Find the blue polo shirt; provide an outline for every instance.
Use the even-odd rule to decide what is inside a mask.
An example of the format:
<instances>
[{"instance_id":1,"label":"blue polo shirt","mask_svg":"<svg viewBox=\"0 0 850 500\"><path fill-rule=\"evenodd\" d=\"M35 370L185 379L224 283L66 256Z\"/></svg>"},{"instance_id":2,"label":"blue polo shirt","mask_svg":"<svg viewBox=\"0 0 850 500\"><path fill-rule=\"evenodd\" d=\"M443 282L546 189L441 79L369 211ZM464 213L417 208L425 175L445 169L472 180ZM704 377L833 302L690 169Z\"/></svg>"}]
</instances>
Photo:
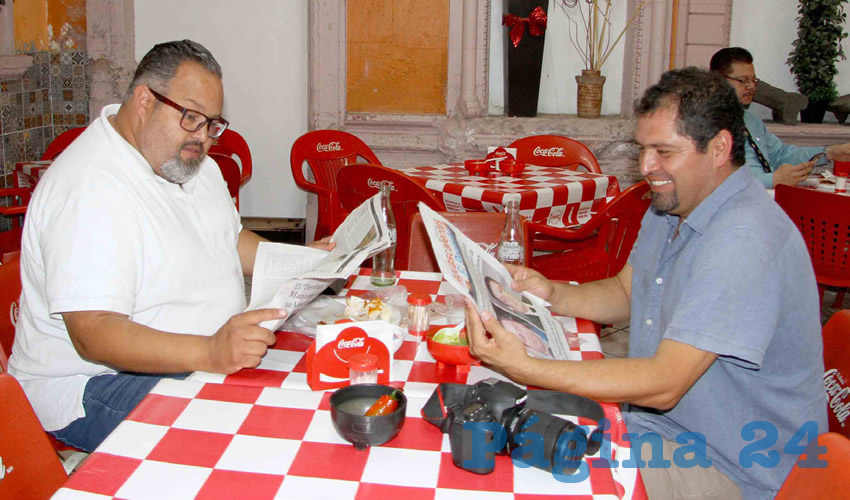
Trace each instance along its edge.
<instances>
[{"instance_id":1,"label":"blue polo shirt","mask_svg":"<svg viewBox=\"0 0 850 500\"><path fill-rule=\"evenodd\" d=\"M827 419L818 295L810 258L798 230L745 166L736 170L683 221L675 238L679 217L649 210L643 218L641 232L628 262L633 266L629 357L652 357L662 339L675 340L718 355L717 359L672 410L664 412L630 405L626 416L629 432L657 432L672 442L682 432L697 432L706 437L708 459L740 486L744 498L773 498L798 457L782 450L805 421L816 421L818 433L827 431ZM767 421L778 433L748 450L757 449L759 454L779 453L778 465L744 467L739 457L746 446L765 436L762 430L742 439L742 430L753 421Z\"/></svg>"}]
</instances>

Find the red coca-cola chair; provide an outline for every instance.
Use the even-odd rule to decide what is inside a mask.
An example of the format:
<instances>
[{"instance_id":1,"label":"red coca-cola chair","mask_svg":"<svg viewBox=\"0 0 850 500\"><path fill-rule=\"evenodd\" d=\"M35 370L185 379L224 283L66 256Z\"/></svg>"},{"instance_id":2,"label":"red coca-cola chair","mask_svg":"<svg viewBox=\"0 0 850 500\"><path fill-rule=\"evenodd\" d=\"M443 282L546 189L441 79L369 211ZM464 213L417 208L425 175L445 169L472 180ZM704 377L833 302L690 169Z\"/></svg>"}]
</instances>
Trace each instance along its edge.
<instances>
[{"instance_id":1,"label":"red coca-cola chair","mask_svg":"<svg viewBox=\"0 0 850 500\"><path fill-rule=\"evenodd\" d=\"M395 264L396 270L407 270L410 244L410 226L412 217L418 213L418 202L423 202L430 208L437 211L445 211L445 205L423 186L402 172L379 165L371 164L352 164L341 169L338 174L338 185L340 201L343 209L349 212L368 199L378 193L379 187L384 180L391 183L390 201L396 223L397 242Z\"/></svg>"},{"instance_id":2,"label":"red coca-cola chair","mask_svg":"<svg viewBox=\"0 0 850 500\"><path fill-rule=\"evenodd\" d=\"M505 213L477 212L440 212L441 216L492 255L496 257L496 251L505 223ZM412 218L410 232L408 266L408 270L428 272L440 272L428 235L420 214L416 213ZM524 259L527 264L531 256L530 238L528 232L528 226L525 218L520 216L524 242Z\"/></svg>"},{"instance_id":3,"label":"red coca-cola chair","mask_svg":"<svg viewBox=\"0 0 850 500\"><path fill-rule=\"evenodd\" d=\"M0 373L0 437L0 499L34 499L49 498L67 481L68 477L59 458L52 448L21 386L11 375Z\"/></svg>"},{"instance_id":4,"label":"red coca-cola chair","mask_svg":"<svg viewBox=\"0 0 850 500\"><path fill-rule=\"evenodd\" d=\"M602 279L616 275L622 269L626 262L639 232L642 218L650 204L649 187L645 180L623 191L597 214L593 215L587 223L577 228L556 228L542 223L528 222L529 230L534 237L540 233L563 242L588 241L579 248L549 253L532 257L530 266L551 280L572 281L583 283Z\"/></svg>"},{"instance_id":5,"label":"red coca-cola chair","mask_svg":"<svg viewBox=\"0 0 850 500\"><path fill-rule=\"evenodd\" d=\"M297 186L303 190L316 194L318 198L318 219L314 238L318 239L331 234L339 223L343 220L344 216L337 192L337 174L345 166L360 161L380 165L380 162L372 150L361 140L352 134L335 130L316 130L305 134L298 138L292 146L290 159L293 178ZM312 177L312 181L305 176L305 164Z\"/></svg>"},{"instance_id":6,"label":"red coca-cola chair","mask_svg":"<svg viewBox=\"0 0 850 500\"><path fill-rule=\"evenodd\" d=\"M850 310L840 310L833 314L824 326L822 331L824 363L824 385L827 393L829 430L850 438L850 395L848 395L850 384Z\"/></svg>"},{"instance_id":7,"label":"red coca-cola chair","mask_svg":"<svg viewBox=\"0 0 850 500\"><path fill-rule=\"evenodd\" d=\"M585 145L578 141L558 135L536 135L518 139L508 146L517 149L517 159L534 165L547 166L561 166L576 171L580 166L593 173L601 173L601 169L595 156Z\"/></svg>"},{"instance_id":8,"label":"red coca-cola chair","mask_svg":"<svg viewBox=\"0 0 850 500\"><path fill-rule=\"evenodd\" d=\"M235 131L228 128L216 139L209 149L209 154L215 158L228 157L232 161L225 161L226 166L222 167L222 162L218 162L238 210L239 206L239 190L252 178L252 157L247 143L243 137ZM238 168L233 170L234 165Z\"/></svg>"},{"instance_id":9,"label":"red coca-cola chair","mask_svg":"<svg viewBox=\"0 0 850 500\"><path fill-rule=\"evenodd\" d=\"M817 438L808 444L803 454L795 464L776 495L774 500L813 500L846 498L850 489L850 477L847 473L850 468L850 441L844 436L831 432L820 434Z\"/></svg>"},{"instance_id":10,"label":"red coca-cola chair","mask_svg":"<svg viewBox=\"0 0 850 500\"><path fill-rule=\"evenodd\" d=\"M850 198L844 195L785 185L778 185L775 190L775 199L799 229L807 246L812 262L822 302L825 287L838 287L838 292L832 307L838 308L842 305L846 289L850 286L850 215Z\"/></svg>"},{"instance_id":11,"label":"red coca-cola chair","mask_svg":"<svg viewBox=\"0 0 850 500\"><path fill-rule=\"evenodd\" d=\"M73 128L61 133L49 144L41 158L41 160L53 160L77 138L87 127L76 127L78 128Z\"/></svg>"}]
</instances>

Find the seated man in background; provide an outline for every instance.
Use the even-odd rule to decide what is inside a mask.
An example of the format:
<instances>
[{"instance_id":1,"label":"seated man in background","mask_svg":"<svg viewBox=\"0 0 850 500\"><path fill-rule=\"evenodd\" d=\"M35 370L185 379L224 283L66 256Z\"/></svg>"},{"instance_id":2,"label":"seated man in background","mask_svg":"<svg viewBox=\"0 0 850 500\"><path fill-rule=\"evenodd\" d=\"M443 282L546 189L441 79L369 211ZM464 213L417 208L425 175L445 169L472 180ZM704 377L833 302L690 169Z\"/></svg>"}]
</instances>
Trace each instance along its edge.
<instances>
[{"instance_id":1,"label":"seated man in background","mask_svg":"<svg viewBox=\"0 0 850 500\"><path fill-rule=\"evenodd\" d=\"M623 403L627 427L647 446L654 438L671 468L642 467L641 472L650 498L773 498L798 457L782 450L803 425L816 434L827 430L818 298L812 267L800 233L744 165L743 111L733 91L718 74L688 67L667 73L636 103L636 141L640 148L640 170L651 186L652 208L645 214L638 240L623 271L611 278L578 286L551 282L533 270L509 265L515 290L526 290L550 302L555 313L611 324L630 318L629 357L577 362L529 358L518 338L507 332L489 315L480 317L471 303L467 305L466 318L470 349L475 356L516 382L586 396L597 400ZM778 457L772 467L742 464L748 426L755 421L767 421L777 433L758 452ZM702 434L710 467L681 467L672 457L683 446L675 441L686 432ZM632 455L642 451L641 460L659 459L659 451L632 441Z\"/></svg>"},{"instance_id":2,"label":"seated man in background","mask_svg":"<svg viewBox=\"0 0 850 500\"><path fill-rule=\"evenodd\" d=\"M217 164L205 155L214 140L229 124L222 118L223 90L220 65L202 45L186 40L156 45L141 61L122 104L106 106L99 117L55 161L39 183L30 204L24 230L21 260L22 286L21 307L9 370L21 383L44 428L61 441L87 451L93 450L164 375L201 370L226 374L257 365L276 336L257 324L283 316L282 311L269 309L246 312L244 275L251 275L260 237L243 228Z\"/></svg>"},{"instance_id":3,"label":"seated man in background","mask_svg":"<svg viewBox=\"0 0 850 500\"><path fill-rule=\"evenodd\" d=\"M746 108L744 115L746 130L746 165L750 168L754 176L768 188L781 184L796 185L807 178L815 162L810 160L815 155L824 151L828 160L850 161L850 143L821 147L804 147L786 144L769 131L762 120L747 109L753 101L758 81L755 75L752 56L747 50L740 47L729 47L720 50L713 55L710 61L710 69L722 75L734 88L741 104Z\"/></svg>"}]
</instances>

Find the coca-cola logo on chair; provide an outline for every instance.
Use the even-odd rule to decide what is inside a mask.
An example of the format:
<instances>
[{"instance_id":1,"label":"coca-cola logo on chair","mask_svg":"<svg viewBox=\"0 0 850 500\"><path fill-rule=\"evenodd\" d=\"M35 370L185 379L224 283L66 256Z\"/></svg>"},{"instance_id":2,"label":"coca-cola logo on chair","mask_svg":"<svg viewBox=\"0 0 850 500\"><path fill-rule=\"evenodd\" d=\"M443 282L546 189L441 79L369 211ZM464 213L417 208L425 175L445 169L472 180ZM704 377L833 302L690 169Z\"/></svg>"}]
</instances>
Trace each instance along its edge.
<instances>
[{"instance_id":1,"label":"coca-cola logo on chair","mask_svg":"<svg viewBox=\"0 0 850 500\"><path fill-rule=\"evenodd\" d=\"M16 326L18 320L19 314L19 305L17 301L13 301L10 305L9 315L12 326Z\"/></svg>"},{"instance_id":2,"label":"coca-cola logo on chair","mask_svg":"<svg viewBox=\"0 0 850 500\"><path fill-rule=\"evenodd\" d=\"M335 142L330 142L326 144L317 143L316 148L317 152L327 152L342 151L341 143L338 141L333 141Z\"/></svg>"},{"instance_id":3,"label":"coca-cola logo on chair","mask_svg":"<svg viewBox=\"0 0 850 500\"><path fill-rule=\"evenodd\" d=\"M563 147L558 147L544 148L537 146L533 151L533 155L539 157L563 157L565 156Z\"/></svg>"},{"instance_id":4,"label":"coca-cola logo on chair","mask_svg":"<svg viewBox=\"0 0 850 500\"><path fill-rule=\"evenodd\" d=\"M380 189L381 185L384 181L388 183L390 187L390 191L395 191L394 185L392 181L388 181L376 180L369 178L367 180L367 186L368 186L375 189Z\"/></svg>"}]
</instances>

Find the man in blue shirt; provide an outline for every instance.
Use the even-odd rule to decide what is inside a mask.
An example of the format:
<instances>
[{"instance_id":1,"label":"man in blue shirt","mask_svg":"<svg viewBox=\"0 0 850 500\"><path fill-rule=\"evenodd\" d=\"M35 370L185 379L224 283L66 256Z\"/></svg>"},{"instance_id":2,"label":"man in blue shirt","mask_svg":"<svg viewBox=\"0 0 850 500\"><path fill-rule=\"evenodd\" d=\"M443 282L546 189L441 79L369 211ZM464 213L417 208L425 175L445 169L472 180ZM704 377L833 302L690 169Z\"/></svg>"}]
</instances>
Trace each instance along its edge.
<instances>
[{"instance_id":1,"label":"man in blue shirt","mask_svg":"<svg viewBox=\"0 0 850 500\"><path fill-rule=\"evenodd\" d=\"M745 139L746 164L750 169L754 177L770 188L780 184L795 185L806 179L815 162L810 160L815 154L825 152L827 159L845 161L850 160L850 143L821 147L801 147L784 143L767 129L763 121L748 109L753 100L759 79L755 76L752 56L746 49L739 47L729 47L720 50L713 55L710 62L710 69L722 75L735 90L740 102L745 107L744 120L746 129L750 137Z\"/></svg>"},{"instance_id":2,"label":"man in blue shirt","mask_svg":"<svg viewBox=\"0 0 850 500\"><path fill-rule=\"evenodd\" d=\"M693 68L667 72L637 103L636 141L640 148L640 168L650 185L654 205L643 217L640 235L625 268L613 278L576 286L551 282L535 271L510 265L515 290L527 290L551 302L553 312L609 324L630 318L629 358L577 362L535 359L527 356L518 339L500 327L495 319L467 305L467 330L472 354L517 382L586 396L598 400L624 403L628 430L641 438L632 440L631 454L641 451L642 460L671 460L669 467L642 464L641 474L651 498L773 498L800 453L790 449L827 430L818 295L809 256L799 232L744 165L744 114L735 94L718 74ZM701 456L709 459L691 468L681 460L690 447L689 457ZM753 450L772 459L752 465ZM685 441L701 435L702 443ZM755 442L767 432L768 439Z\"/></svg>"}]
</instances>

